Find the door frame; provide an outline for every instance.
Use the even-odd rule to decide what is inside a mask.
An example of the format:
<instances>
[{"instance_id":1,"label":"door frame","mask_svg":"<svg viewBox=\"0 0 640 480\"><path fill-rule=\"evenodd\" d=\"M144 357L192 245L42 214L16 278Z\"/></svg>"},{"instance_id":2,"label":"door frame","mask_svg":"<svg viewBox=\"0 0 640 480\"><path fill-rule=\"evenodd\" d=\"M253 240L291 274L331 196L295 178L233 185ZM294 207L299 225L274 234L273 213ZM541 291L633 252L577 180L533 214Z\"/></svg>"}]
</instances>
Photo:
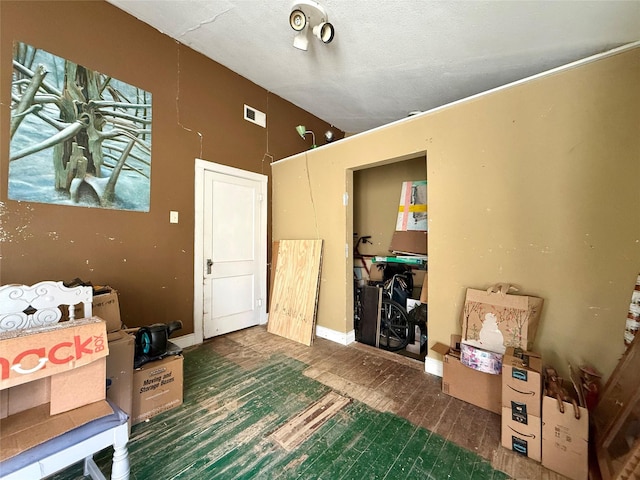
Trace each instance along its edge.
<instances>
[{"instance_id":1,"label":"door frame","mask_svg":"<svg viewBox=\"0 0 640 480\"><path fill-rule=\"evenodd\" d=\"M204 325L203 302L204 296L203 273L204 257L203 253L204 243L203 235L204 229L204 180L205 172L212 172L260 182L262 198L260 209L260 223L259 227L261 242L258 246L257 261L259 268L260 285L257 297L263 300L260 306L260 324L266 324L267 320L266 306L267 302L266 292L267 270L267 187L268 177L264 175L195 158L195 208L194 231L194 337L195 345L204 341Z\"/></svg>"}]
</instances>

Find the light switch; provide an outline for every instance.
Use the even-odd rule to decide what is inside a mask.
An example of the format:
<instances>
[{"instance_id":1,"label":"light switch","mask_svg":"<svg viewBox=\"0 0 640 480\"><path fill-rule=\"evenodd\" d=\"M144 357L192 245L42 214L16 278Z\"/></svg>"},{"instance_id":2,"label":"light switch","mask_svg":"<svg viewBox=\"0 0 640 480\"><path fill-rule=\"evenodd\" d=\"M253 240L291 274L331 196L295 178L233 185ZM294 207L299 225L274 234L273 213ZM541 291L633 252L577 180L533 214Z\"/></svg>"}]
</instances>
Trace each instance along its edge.
<instances>
[{"instance_id":1,"label":"light switch","mask_svg":"<svg viewBox=\"0 0 640 480\"><path fill-rule=\"evenodd\" d=\"M170 211L170 223L178 223L179 215L178 211Z\"/></svg>"}]
</instances>

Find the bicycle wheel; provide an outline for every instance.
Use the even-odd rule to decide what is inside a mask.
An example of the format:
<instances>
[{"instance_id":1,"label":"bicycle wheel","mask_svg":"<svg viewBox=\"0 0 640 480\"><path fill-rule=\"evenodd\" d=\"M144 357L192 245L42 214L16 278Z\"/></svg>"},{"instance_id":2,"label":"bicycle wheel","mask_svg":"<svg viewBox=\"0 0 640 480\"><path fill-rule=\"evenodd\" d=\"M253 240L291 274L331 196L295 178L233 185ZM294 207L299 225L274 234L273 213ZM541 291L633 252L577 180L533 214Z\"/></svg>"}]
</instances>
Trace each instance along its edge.
<instances>
[{"instance_id":1,"label":"bicycle wheel","mask_svg":"<svg viewBox=\"0 0 640 480\"><path fill-rule=\"evenodd\" d=\"M391 351L395 351L400 350L406 347L408 343L409 324L406 311L399 303L387 297L383 297L382 301L379 344L380 348Z\"/></svg>"}]
</instances>

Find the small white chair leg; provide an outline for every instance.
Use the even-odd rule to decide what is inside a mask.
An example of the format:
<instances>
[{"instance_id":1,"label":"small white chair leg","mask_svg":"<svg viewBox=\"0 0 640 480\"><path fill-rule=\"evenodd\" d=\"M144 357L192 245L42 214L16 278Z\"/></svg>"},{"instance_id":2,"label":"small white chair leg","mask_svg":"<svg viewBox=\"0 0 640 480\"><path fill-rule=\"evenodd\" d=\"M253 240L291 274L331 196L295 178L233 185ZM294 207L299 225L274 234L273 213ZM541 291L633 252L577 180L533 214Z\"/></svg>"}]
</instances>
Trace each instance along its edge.
<instances>
[{"instance_id":1,"label":"small white chair leg","mask_svg":"<svg viewBox=\"0 0 640 480\"><path fill-rule=\"evenodd\" d=\"M124 446L118 444L114 445L114 450L112 467L111 480L129 480L130 466L127 447L125 442Z\"/></svg>"}]
</instances>

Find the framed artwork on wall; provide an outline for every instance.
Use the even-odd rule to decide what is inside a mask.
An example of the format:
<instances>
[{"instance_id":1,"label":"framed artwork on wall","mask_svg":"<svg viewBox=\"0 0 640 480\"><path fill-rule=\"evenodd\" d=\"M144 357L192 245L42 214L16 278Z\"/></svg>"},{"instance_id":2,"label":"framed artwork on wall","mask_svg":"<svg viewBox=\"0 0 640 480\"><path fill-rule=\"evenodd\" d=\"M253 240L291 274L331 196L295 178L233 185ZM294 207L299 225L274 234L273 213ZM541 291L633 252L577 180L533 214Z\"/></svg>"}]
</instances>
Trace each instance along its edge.
<instances>
[{"instance_id":1,"label":"framed artwork on wall","mask_svg":"<svg viewBox=\"0 0 640 480\"><path fill-rule=\"evenodd\" d=\"M8 185L8 198L12 200L147 212L150 208L152 101L152 93L21 42L14 42Z\"/></svg>"}]
</instances>

